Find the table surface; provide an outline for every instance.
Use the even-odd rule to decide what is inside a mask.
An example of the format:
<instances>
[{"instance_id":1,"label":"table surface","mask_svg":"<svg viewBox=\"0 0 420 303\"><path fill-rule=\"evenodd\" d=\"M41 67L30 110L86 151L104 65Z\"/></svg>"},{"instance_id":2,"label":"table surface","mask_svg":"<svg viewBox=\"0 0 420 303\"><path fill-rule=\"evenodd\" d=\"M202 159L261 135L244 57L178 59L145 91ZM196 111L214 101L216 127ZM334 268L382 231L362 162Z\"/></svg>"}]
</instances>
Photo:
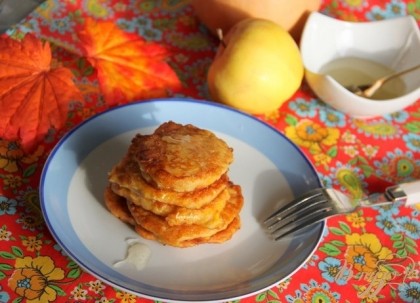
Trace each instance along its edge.
<instances>
[{"instance_id":1,"label":"table surface","mask_svg":"<svg viewBox=\"0 0 420 303\"><path fill-rule=\"evenodd\" d=\"M80 268L60 250L48 230L38 209L39 199L38 186L43 165L56 142L68 131L86 119L109 108L101 97L96 76L71 52L74 35L84 18L115 22L125 30L171 49L166 59L185 85L174 95L210 100L206 85L206 74L217 47L217 39L211 35L197 19L188 1L142 1L124 0L52 1L48 0L21 23L7 32L9 36L20 37L29 31L53 44L53 57L72 70L84 95L84 102L73 102L64 129L59 132L49 134L30 154L24 153L18 142L0 141L0 302L146 302L151 300L133 295L108 285ZM351 214L335 217L327 221L327 229L320 244L308 261L294 274L272 288L240 300L244 302L420 302L420 259L418 255L420 243L420 203L411 207L398 205L359 210ZM303 81L301 88L275 112L257 117L286 135L298 146L313 164L325 186L339 189L355 197L361 197L397 183L420 178L420 102L398 112L368 120L357 120L331 108L316 97ZM419 1L358 1L323 1L320 11L335 18L356 22L395 17L410 14L420 21ZM351 274L338 276L344 270Z\"/></svg>"}]
</instances>

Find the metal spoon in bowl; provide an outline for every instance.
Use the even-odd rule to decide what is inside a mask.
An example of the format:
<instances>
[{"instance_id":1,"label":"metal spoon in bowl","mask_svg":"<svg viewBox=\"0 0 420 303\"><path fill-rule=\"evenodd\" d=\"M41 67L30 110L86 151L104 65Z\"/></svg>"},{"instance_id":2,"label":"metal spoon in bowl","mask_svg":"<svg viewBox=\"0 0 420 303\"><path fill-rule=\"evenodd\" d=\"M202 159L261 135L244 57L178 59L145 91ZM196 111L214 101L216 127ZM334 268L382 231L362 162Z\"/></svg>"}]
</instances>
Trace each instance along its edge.
<instances>
[{"instance_id":1,"label":"metal spoon in bowl","mask_svg":"<svg viewBox=\"0 0 420 303\"><path fill-rule=\"evenodd\" d=\"M350 91L360 96L364 97L369 98L381 87L388 81L394 78L413 71L418 69L420 68L420 64L402 71L391 74L378 79L374 82L370 84L364 85L355 85L347 86L346 88Z\"/></svg>"}]
</instances>

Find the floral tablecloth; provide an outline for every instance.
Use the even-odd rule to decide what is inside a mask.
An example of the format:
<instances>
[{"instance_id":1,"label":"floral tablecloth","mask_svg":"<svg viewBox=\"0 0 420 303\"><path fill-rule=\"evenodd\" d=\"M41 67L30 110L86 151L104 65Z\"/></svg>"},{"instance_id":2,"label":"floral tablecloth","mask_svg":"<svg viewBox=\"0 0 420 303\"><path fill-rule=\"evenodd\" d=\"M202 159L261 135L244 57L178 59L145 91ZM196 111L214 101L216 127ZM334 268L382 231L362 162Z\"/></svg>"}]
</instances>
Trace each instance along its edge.
<instances>
[{"instance_id":1,"label":"floral tablecloth","mask_svg":"<svg viewBox=\"0 0 420 303\"><path fill-rule=\"evenodd\" d=\"M86 18L113 22L125 31L163 45L171 50L166 58L183 83L182 89L171 94L199 99L210 99L206 85L206 73L215 53L217 41L196 18L187 0L65 0L47 0L20 24L6 33L16 39L30 32L52 44L54 58L71 69L83 94L83 100L72 102L64 130L50 132L30 153L25 153L18 142L0 140L0 302L147 302L151 300L133 295L108 285L82 270L76 263L65 255L49 233L39 209L39 179L45 160L56 142L69 130L85 119L108 108L101 97L96 75L86 61L78 58L71 50L75 48L75 33ZM393 206L362 210L328 220L326 234L311 258L292 276L270 289L240 300L242 302L317 302L420 302L420 204L413 207ZM318 99L304 82L298 92L275 112L259 118L277 129L296 143L312 162L325 185L339 189L356 197L361 197L399 182L420 178L420 102L398 112L369 120L353 119L331 108ZM420 4L418 0L371 1L367 0L335 0L323 2L320 11L336 18L355 21L369 21L411 14L420 22Z\"/></svg>"}]
</instances>

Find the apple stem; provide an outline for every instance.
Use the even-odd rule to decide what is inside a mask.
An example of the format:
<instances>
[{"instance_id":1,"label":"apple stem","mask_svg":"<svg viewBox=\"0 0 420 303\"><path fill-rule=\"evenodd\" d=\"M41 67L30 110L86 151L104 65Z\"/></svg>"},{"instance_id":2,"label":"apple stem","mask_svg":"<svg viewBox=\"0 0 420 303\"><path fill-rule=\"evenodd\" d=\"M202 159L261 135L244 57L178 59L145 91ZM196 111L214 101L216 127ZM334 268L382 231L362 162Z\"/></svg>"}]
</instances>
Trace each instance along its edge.
<instances>
[{"instance_id":1,"label":"apple stem","mask_svg":"<svg viewBox=\"0 0 420 303\"><path fill-rule=\"evenodd\" d=\"M224 40L222 39L224 38L223 35L223 30L221 28L217 28L216 32L220 42L223 47L226 48L226 44Z\"/></svg>"}]
</instances>

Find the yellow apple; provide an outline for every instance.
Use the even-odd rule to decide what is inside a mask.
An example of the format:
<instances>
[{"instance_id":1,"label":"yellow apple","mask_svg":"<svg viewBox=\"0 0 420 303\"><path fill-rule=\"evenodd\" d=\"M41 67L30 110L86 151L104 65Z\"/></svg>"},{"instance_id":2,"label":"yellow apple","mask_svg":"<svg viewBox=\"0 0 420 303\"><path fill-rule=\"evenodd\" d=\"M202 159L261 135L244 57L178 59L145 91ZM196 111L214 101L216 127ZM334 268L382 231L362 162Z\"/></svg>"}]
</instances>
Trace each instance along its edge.
<instances>
[{"instance_id":1,"label":"yellow apple","mask_svg":"<svg viewBox=\"0 0 420 303\"><path fill-rule=\"evenodd\" d=\"M263 114L276 110L296 92L300 86L304 75L304 70L299 49L296 43L288 32L273 21L263 19L251 18L241 21L231 28L223 40L209 69L207 81L211 97L215 100L252 114Z\"/></svg>"}]
</instances>

